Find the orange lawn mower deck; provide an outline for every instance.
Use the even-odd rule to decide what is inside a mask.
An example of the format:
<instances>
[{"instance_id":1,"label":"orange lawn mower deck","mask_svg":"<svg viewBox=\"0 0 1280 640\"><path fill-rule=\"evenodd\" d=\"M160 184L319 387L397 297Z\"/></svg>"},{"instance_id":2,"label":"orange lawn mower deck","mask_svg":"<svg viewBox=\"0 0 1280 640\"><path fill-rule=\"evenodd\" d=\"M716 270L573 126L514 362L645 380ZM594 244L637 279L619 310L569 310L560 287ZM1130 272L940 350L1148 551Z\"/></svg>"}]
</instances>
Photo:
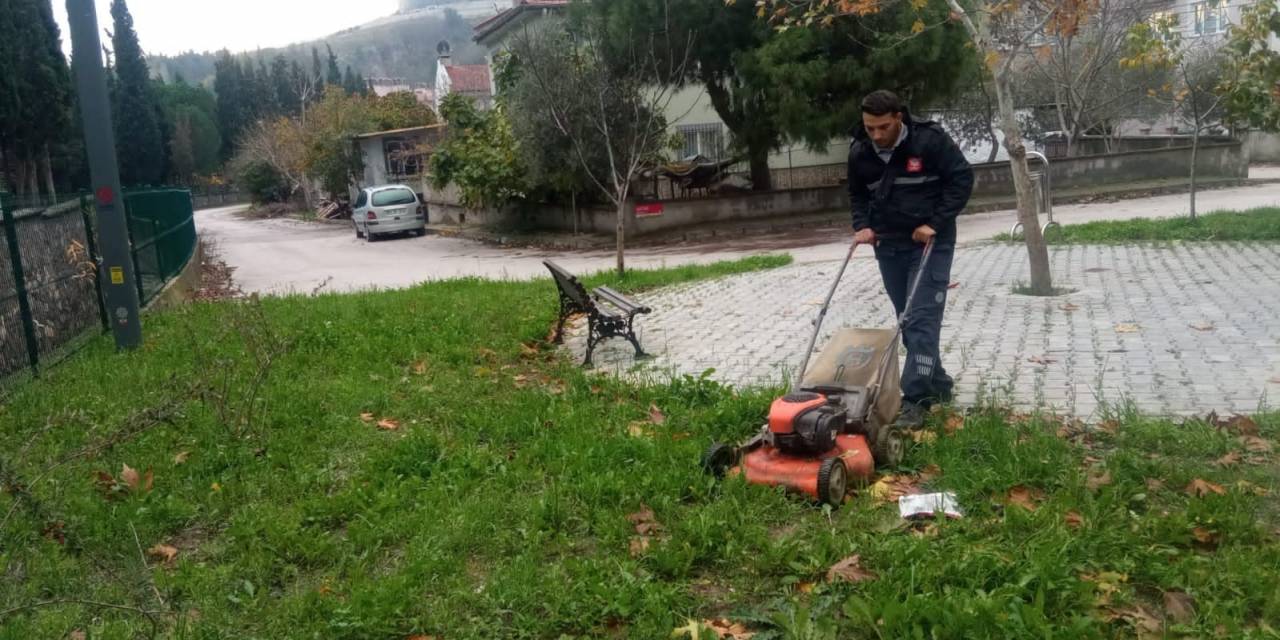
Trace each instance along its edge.
<instances>
[{"instance_id":1,"label":"orange lawn mower deck","mask_svg":"<svg viewBox=\"0 0 1280 640\"><path fill-rule=\"evenodd\" d=\"M897 345L916 290L932 251L932 243L928 244L896 330L843 328L832 336L810 371L806 369L829 305L858 243L849 250L815 322L815 329L791 393L772 402L767 422L755 436L736 446L713 442L701 460L705 470L719 477L741 475L750 483L782 487L806 495L821 504L840 506L851 483L864 484L874 476L876 466L898 466L906 449L907 435L892 424L901 406Z\"/></svg>"}]
</instances>

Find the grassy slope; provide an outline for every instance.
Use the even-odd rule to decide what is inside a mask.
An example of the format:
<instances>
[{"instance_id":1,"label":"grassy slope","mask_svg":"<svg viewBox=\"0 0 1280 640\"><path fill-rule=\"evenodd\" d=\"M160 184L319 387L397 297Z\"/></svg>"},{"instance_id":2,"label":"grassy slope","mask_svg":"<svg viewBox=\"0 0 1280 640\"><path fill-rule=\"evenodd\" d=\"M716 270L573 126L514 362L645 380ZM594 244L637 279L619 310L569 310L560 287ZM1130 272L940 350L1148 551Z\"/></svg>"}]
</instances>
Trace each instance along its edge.
<instances>
[{"instance_id":1,"label":"grassy slope","mask_svg":"<svg viewBox=\"0 0 1280 640\"><path fill-rule=\"evenodd\" d=\"M1086 443L1058 438L1055 425L985 413L913 452L904 473L935 463L942 471L933 486L956 491L969 516L922 533L900 527L894 510L863 495L831 514L767 489L707 479L696 466L707 441L742 437L760 424L770 393L738 393L695 378L645 389L585 374L552 353L521 348L543 337L555 314L553 285L461 281L394 292L198 306L149 319L146 350L117 357L104 340L9 399L0 411L0 456L27 483L56 461L138 423L130 414L173 403L193 380L213 384L203 399L178 400L181 416L96 454L52 469L0 534L0 610L56 599L85 599L154 610L166 638L402 638L419 632L448 638L667 637L688 618L732 617L768 634L790 637L1106 637L1129 634L1128 618L1108 623L1099 596L1117 607L1160 604L1162 590L1185 590L1198 602L1186 632L1208 636L1219 624L1235 638L1261 623L1280 625L1280 553L1268 500L1233 484L1241 478L1275 490L1268 466L1215 467L1210 462L1241 444L1202 423L1177 427L1130 416L1118 431ZM63 603L0 617L0 638L60 637L77 628L102 638L127 638L152 627L135 612ZM258 343L290 342L263 388L258 421L240 429L219 418L220 395L240 408ZM118 474L122 464L154 472L154 490L106 497L93 478L96 470ZM853 552L879 577L857 585L823 583L827 567ZM620 286L632 289L763 265L755 264L634 275ZM643 554L630 554L635 532L627 516L649 506L663 527ZM997 503L1016 484L1044 491L1047 497L1034 513ZM1093 493L1084 487L1086 455L1111 472L1112 483ZM1229 487L1224 496L1188 497L1181 488L1198 476ZM179 550L171 565L138 554L159 542ZM383 432L360 418L365 412L399 420L400 430ZM1264 435L1274 441L1280 420L1262 418ZM662 425L646 424L652 404L667 414ZM1083 517L1079 530L1063 523L1069 509ZM13 504L10 494L0 494L0 513ZM1164 488L1148 488L1146 478L1163 478ZM219 392L228 373L231 393Z\"/></svg>"}]
</instances>

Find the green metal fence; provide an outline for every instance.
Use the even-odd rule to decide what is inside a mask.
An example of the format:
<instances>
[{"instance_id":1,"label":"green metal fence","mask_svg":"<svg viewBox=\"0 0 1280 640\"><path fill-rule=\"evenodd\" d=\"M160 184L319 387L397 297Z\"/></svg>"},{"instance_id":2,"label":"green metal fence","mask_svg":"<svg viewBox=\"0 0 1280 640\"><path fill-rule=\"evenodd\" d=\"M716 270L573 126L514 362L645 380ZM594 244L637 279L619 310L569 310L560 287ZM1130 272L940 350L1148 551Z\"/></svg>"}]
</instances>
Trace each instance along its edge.
<instances>
[{"instance_id":1,"label":"green metal fence","mask_svg":"<svg viewBox=\"0 0 1280 640\"><path fill-rule=\"evenodd\" d=\"M151 189L143 191L126 191L125 196L133 258L140 300L146 305L163 287L166 283L181 272L194 253L197 243L191 192L184 189Z\"/></svg>"},{"instance_id":2,"label":"green metal fence","mask_svg":"<svg viewBox=\"0 0 1280 640\"><path fill-rule=\"evenodd\" d=\"M0 243L0 379L27 368L34 373L63 355L94 327L109 328L99 280L101 259L97 249L94 210L89 196L80 194L53 200L17 197L0 192L0 220L3 224L3 239ZM169 281L183 270L197 247L190 192L173 188L126 192L125 201L131 235L137 284L143 303L149 302Z\"/></svg>"}]
</instances>

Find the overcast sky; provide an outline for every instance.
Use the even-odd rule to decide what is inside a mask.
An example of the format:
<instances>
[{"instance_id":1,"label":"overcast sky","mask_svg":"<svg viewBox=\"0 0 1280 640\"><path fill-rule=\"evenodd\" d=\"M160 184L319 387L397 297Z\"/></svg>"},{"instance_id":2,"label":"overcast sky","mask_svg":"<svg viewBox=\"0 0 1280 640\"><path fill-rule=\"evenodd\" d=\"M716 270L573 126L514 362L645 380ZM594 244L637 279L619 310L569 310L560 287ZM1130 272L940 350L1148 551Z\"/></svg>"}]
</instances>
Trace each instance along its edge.
<instances>
[{"instance_id":1,"label":"overcast sky","mask_svg":"<svg viewBox=\"0 0 1280 640\"><path fill-rule=\"evenodd\" d=\"M235 52L277 46L324 37L337 31L394 13L398 5L395 0L127 0L143 50L153 54L174 54L186 51L214 51L225 47ZM65 0L51 0L62 34L64 49L70 52L70 33L67 25ZM94 0L98 10L100 28L110 28L109 0Z\"/></svg>"}]
</instances>

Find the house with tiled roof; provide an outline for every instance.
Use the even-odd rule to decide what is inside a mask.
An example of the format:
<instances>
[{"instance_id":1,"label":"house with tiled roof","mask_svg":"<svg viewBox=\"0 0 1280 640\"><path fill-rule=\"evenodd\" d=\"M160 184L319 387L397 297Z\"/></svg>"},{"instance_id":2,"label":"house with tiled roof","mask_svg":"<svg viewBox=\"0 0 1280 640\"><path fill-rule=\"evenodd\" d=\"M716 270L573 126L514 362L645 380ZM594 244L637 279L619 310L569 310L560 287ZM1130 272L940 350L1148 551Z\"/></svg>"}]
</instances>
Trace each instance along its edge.
<instances>
[{"instance_id":1,"label":"house with tiled roof","mask_svg":"<svg viewBox=\"0 0 1280 640\"><path fill-rule=\"evenodd\" d=\"M438 114L444 97L453 92L472 98L478 109L490 109L493 104L493 86L489 64L467 65L458 65L453 63L447 43L442 43L438 48L438 53L433 108Z\"/></svg>"}]
</instances>

